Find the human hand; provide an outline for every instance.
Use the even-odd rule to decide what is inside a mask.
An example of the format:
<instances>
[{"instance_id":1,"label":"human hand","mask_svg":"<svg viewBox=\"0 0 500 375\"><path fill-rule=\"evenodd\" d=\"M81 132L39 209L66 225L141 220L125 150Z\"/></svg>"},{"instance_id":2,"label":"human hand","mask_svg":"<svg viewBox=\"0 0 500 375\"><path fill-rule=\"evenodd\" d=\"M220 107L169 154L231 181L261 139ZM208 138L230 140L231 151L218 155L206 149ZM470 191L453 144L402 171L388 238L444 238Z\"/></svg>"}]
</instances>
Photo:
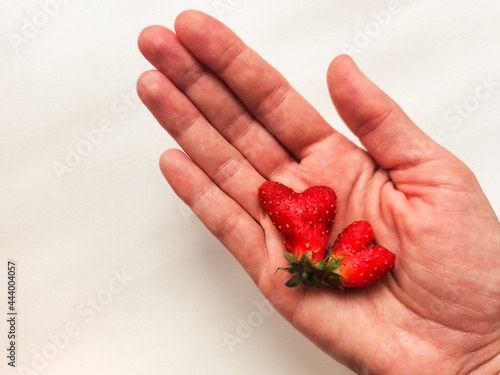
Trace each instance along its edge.
<instances>
[{"instance_id":1,"label":"human hand","mask_svg":"<svg viewBox=\"0 0 500 375\"><path fill-rule=\"evenodd\" d=\"M330 94L341 117L366 148L362 150L333 129L289 84L284 78L220 22L200 12L186 11L176 19L175 33L158 25L145 29L139 39L140 51L159 70L143 73L138 82L138 94L158 121L173 137L184 151L168 150L161 156L160 167L171 187L241 264L265 296L282 316L332 357L359 373L410 374L487 374L500 372L500 224L471 171L456 158L425 135L392 100L364 76L348 56L339 56L332 61L328 71ZM368 220L373 225L376 241L396 253L396 268L383 279L365 288L344 291L284 287L288 274L273 274L277 267L284 265L283 246L279 235L259 203L257 190L264 180L279 180L298 192L316 184L330 186L337 192L338 202L333 238L349 223L358 219Z\"/></svg>"}]
</instances>

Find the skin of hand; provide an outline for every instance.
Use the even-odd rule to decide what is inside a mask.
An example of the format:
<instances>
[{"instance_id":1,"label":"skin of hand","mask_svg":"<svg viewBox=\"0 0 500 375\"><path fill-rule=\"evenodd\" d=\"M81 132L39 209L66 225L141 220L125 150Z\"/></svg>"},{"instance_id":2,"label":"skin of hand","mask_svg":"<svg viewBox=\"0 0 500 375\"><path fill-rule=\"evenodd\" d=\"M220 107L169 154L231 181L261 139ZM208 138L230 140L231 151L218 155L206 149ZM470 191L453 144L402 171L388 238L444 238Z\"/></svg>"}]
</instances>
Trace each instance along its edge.
<instances>
[{"instance_id":1,"label":"skin of hand","mask_svg":"<svg viewBox=\"0 0 500 375\"><path fill-rule=\"evenodd\" d=\"M187 11L177 17L174 32L160 26L147 27L139 36L139 49L156 69L142 73L137 86L140 97L158 121L185 151L167 150L160 159L161 170L175 192L235 257L277 311L297 329L332 357L360 374L500 374L500 223L473 174L462 162L433 141L410 120L401 108L368 79L347 55L338 56L330 64L327 77L331 98L342 119L363 144L365 150L358 147L332 128L290 85L284 78L222 23L201 12ZM397 258L394 270L381 280L365 288L345 290L320 290L301 286L293 289L283 286L289 275L284 273L273 274L277 267L287 265L283 259L284 247L278 233L260 205L257 189L266 180L281 181L298 192L316 184L334 187L338 197L337 217L332 232L333 239L347 225L357 219L367 220L373 225L376 241L393 251Z\"/></svg>"}]
</instances>

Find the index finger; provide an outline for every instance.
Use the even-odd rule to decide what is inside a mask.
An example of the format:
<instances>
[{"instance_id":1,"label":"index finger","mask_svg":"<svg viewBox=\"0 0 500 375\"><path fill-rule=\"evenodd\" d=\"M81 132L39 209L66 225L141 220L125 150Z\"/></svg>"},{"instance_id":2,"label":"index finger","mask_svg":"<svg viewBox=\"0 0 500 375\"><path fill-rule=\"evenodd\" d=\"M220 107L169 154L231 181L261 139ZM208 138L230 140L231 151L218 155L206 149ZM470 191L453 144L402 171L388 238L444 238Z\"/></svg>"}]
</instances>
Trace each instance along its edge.
<instances>
[{"instance_id":1,"label":"index finger","mask_svg":"<svg viewBox=\"0 0 500 375\"><path fill-rule=\"evenodd\" d=\"M219 21L201 12L189 10L182 13L176 18L175 31L180 41L204 64L208 67L226 83L255 118L272 133L285 148L299 160L306 158L308 147L320 141L335 133L333 129L322 117L288 82L283 76L243 42L237 35Z\"/></svg>"}]
</instances>

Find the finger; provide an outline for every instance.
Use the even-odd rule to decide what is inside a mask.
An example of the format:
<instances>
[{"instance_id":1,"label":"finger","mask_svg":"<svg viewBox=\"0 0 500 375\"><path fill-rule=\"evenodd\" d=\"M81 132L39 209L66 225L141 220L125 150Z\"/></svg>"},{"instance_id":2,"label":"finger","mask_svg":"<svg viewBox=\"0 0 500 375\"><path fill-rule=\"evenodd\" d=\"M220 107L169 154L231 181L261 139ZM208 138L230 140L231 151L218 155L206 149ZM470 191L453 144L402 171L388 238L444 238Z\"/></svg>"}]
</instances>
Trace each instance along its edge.
<instances>
[{"instance_id":1,"label":"finger","mask_svg":"<svg viewBox=\"0 0 500 375\"><path fill-rule=\"evenodd\" d=\"M193 160L217 185L238 202L254 217L258 217L261 212L258 206L250 197L257 196L256 191L264 179L235 148L230 145L206 120L193 105L164 75L157 71L150 71L142 74L138 81L137 90L141 99L161 124Z\"/></svg>"},{"instance_id":2,"label":"finger","mask_svg":"<svg viewBox=\"0 0 500 375\"><path fill-rule=\"evenodd\" d=\"M426 161L434 159L442 153L442 149L414 124L396 103L385 94L362 73L348 56L342 55L334 59L328 68L328 82L331 97L341 117L363 144L378 164L387 169L402 169L420 164Z\"/></svg>"},{"instance_id":3,"label":"finger","mask_svg":"<svg viewBox=\"0 0 500 375\"><path fill-rule=\"evenodd\" d=\"M256 283L263 269L266 257L264 233L260 226L241 206L222 191L216 185L195 163L179 150L167 150L160 159L160 167L166 179L174 191L192 210L214 236L231 252L248 273ZM258 204L255 197L254 204Z\"/></svg>"},{"instance_id":4,"label":"finger","mask_svg":"<svg viewBox=\"0 0 500 375\"><path fill-rule=\"evenodd\" d=\"M235 94L252 115L273 134L276 139L296 158L300 160L307 156L309 147L319 142L335 132L332 128L309 103L294 90L283 76L246 45L231 30L215 19L203 13L196 11L186 11L177 17L175 27L178 38L194 56L222 79Z\"/></svg>"},{"instance_id":5,"label":"finger","mask_svg":"<svg viewBox=\"0 0 500 375\"><path fill-rule=\"evenodd\" d=\"M235 147L239 150L263 176L272 176L287 166L296 164L296 162L271 134L256 121L223 82L197 60L180 42L175 34L166 28L159 26L152 26L144 29L139 38L139 47L144 56L160 71L166 75L179 90L183 92L213 126Z\"/></svg>"}]
</instances>

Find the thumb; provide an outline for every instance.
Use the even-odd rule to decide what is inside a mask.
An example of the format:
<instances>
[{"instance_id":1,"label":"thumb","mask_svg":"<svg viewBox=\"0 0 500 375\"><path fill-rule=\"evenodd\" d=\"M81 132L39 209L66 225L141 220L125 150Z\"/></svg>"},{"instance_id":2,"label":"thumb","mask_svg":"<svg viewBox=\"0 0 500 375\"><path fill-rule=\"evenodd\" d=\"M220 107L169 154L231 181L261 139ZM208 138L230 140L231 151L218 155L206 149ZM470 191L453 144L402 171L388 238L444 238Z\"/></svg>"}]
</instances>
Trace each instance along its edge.
<instances>
[{"instance_id":1,"label":"thumb","mask_svg":"<svg viewBox=\"0 0 500 375\"><path fill-rule=\"evenodd\" d=\"M438 157L447 152L429 137L413 123L397 104L382 91L361 72L350 57L341 54L333 60L329 66L327 79L331 97L339 114L346 124L360 140L377 163L386 169L403 168L415 166Z\"/></svg>"}]
</instances>

